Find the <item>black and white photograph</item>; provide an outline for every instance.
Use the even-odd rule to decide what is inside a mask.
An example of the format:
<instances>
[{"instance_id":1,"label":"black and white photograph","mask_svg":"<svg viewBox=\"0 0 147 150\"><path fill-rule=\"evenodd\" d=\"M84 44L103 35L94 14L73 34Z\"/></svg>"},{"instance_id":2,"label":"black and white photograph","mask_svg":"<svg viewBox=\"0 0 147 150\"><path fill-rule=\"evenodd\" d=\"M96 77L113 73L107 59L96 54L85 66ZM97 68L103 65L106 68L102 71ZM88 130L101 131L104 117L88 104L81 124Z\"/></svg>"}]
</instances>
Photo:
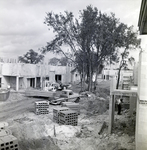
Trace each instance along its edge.
<instances>
[{"instance_id":1,"label":"black and white photograph","mask_svg":"<svg viewBox=\"0 0 147 150\"><path fill-rule=\"evenodd\" d=\"M147 0L54 0L0 0L0 150L147 150Z\"/></svg>"}]
</instances>

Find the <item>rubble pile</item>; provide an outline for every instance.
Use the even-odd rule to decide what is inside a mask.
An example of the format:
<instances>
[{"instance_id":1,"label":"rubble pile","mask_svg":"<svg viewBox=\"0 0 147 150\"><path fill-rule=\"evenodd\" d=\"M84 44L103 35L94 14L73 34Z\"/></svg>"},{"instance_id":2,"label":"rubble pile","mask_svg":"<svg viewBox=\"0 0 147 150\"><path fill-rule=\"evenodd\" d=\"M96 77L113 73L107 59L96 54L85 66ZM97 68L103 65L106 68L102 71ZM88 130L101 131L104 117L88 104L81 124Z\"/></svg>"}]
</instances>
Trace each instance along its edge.
<instances>
[{"instance_id":1,"label":"rubble pile","mask_svg":"<svg viewBox=\"0 0 147 150\"><path fill-rule=\"evenodd\" d=\"M10 92L10 94L8 100L5 102L10 101L14 101L25 100L27 98L25 98L23 93L15 92Z\"/></svg>"},{"instance_id":2,"label":"rubble pile","mask_svg":"<svg viewBox=\"0 0 147 150\"><path fill-rule=\"evenodd\" d=\"M85 112L87 115L97 114L101 114L105 112L108 108L108 106L107 108L109 102L108 99L105 99L101 97L96 97L96 95L91 93L90 96L90 97L85 98L81 98L80 102L79 103L81 107L81 111Z\"/></svg>"}]
</instances>

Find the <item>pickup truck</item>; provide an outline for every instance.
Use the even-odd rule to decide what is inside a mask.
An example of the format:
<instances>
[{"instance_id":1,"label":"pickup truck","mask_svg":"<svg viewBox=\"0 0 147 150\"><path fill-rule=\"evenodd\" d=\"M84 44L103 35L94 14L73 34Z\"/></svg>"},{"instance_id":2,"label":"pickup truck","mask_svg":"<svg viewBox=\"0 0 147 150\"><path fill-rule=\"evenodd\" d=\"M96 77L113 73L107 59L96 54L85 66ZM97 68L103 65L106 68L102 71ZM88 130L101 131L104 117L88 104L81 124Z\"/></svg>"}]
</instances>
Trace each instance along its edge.
<instances>
[{"instance_id":1,"label":"pickup truck","mask_svg":"<svg viewBox=\"0 0 147 150\"><path fill-rule=\"evenodd\" d=\"M71 90L63 90L60 96L61 97L56 97L50 101L50 104L57 105L59 105L63 102L69 102L67 101L73 102L78 101L80 98L82 96L77 93L75 93Z\"/></svg>"}]
</instances>

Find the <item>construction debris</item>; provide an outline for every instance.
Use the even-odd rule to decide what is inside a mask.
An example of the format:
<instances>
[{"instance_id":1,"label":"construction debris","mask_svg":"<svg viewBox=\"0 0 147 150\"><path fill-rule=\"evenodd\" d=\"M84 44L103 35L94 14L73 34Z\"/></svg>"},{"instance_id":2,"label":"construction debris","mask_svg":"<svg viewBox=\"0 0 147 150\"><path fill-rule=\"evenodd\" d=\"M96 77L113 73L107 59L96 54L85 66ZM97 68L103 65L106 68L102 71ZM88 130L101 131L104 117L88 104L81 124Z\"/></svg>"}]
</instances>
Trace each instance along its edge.
<instances>
[{"instance_id":1,"label":"construction debris","mask_svg":"<svg viewBox=\"0 0 147 150\"><path fill-rule=\"evenodd\" d=\"M19 150L49 150L47 149L56 150L98 150L112 150L116 149L133 150L135 149L135 120L129 116L129 112L125 110L122 111L122 115L115 115L115 123L114 127L113 134L108 134L109 113L108 112L107 105L109 101L109 92L102 88L103 84L106 87L109 83L98 83L101 88L98 96L90 93L91 97L82 97L79 102L80 110L80 116L77 110L71 115L71 108L63 107L56 105L49 105L49 113L46 115L38 115L34 114L34 102L35 104L35 111L40 104L45 110L44 105L38 103L43 101L48 102L45 99L29 97L25 97L25 93L12 93L8 100L5 102L1 102L0 105L2 109L0 111L0 121L7 121L9 126L4 122L5 127L1 127L11 135L12 135L18 139ZM53 122L54 116L58 118L58 122ZM69 109L64 111L64 108ZM63 114L61 119L60 114ZM104 121L107 126L104 126ZM71 118L67 116L70 114ZM9 127L10 130L6 130ZM103 95L102 97L99 95ZM10 133L9 131L13 131ZM3 131L3 135L5 134ZM135 119L135 113L134 116ZM65 125L70 124L71 125Z\"/></svg>"}]
</instances>

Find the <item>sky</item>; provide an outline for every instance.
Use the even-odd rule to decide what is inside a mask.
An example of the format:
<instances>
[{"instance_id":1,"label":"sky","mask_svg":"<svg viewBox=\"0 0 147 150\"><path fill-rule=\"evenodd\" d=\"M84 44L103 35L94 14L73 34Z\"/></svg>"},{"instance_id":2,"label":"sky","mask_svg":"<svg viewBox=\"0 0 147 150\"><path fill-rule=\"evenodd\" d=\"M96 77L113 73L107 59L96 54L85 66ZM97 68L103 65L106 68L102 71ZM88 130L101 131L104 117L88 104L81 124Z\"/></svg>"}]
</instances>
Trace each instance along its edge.
<instances>
[{"instance_id":1,"label":"sky","mask_svg":"<svg viewBox=\"0 0 147 150\"><path fill-rule=\"evenodd\" d=\"M79 18L79 11L85 9L87 5L92 5L93 7L97 7L99 10L108 14L111 12L115 13L116 18L119 18L121 22L125 23L129 26L134 25L134 30L138 30L138 22L141 3L141 0L73 0L16 0L0 0L0 57L7 57L12 58L22 56L31 49L39 53L38 49L42 47L46 46L46 42L48 42L53 39L54 35L50 30L49 32L47 25L43 24L47 12L62 13L67 10L73 12L75 18ZM144 48L146 47L147 35L142 35L144 36L139 36L142 40L141 46ZM46 58L50 58L54 56L53 54L49 53L46 56ZM132 55L136 57L138 56L138 53L132 51Z\"/></svg>"}]
</instances>

